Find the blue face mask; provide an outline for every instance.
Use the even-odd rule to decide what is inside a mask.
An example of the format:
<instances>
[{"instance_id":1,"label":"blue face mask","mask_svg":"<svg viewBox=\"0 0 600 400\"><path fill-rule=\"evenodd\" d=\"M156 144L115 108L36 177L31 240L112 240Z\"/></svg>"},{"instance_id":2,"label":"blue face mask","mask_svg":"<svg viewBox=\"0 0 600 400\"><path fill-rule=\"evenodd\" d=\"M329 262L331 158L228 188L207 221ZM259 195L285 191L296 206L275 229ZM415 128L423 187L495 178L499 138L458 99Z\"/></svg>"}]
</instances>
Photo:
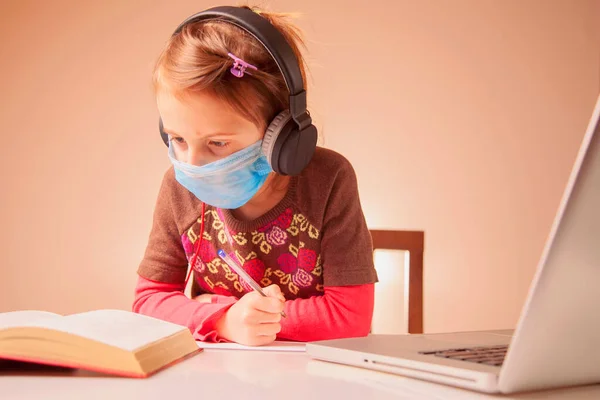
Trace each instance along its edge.
<instances>
[{"instance_id":1,"label":"blue face mask","mask_svg":"<svg viewBox=\"0 0 600 400\"><path fill-rule=\"evenodd\" d=\"M246 203L254 196L264 183L272 169L262 151L262 140L227 157L202 166L196 166L181 162L176 159L173 147L169 145L169 158L174 167L176 180L200 200L217 208L230 209L237 209Z\"/></svg>"}]
</instances>

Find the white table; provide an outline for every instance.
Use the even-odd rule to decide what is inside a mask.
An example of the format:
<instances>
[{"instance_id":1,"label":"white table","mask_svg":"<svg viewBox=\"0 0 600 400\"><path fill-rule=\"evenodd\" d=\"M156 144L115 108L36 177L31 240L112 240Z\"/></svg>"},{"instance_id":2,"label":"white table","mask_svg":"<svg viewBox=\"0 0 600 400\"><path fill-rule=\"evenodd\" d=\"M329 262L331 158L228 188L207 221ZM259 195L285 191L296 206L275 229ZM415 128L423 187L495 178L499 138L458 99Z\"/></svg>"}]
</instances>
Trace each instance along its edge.
<instances>
[{"instance_id":1,"label":"white table","mask_svg":"<svg viewBox=\"0 0 600 400\"><path fill-rule=\"evenodd\" d=\"M312 360L304 353L227 350L210 349L165 370L147 379L114 378L81 371L71 372L39 371L3 373L0 377L0 399L5 400L56 400L78 399L139 400L250 399L264 400L351 399L457 399L466 400L499 398L426 382ZM600 385L501 397L507 399L600 399Z\"/></svg>"}]
</instances>

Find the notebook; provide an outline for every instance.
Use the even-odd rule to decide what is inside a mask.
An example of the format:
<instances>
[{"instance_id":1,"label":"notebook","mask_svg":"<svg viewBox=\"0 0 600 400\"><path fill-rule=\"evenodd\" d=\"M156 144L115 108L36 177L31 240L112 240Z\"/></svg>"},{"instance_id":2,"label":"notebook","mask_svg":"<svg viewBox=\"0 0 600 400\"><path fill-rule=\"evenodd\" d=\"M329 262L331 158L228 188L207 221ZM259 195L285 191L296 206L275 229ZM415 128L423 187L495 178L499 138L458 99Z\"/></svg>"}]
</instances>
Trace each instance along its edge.
<instances>
[{"instance_id":1,"label":"notebook","mask_svg":"<svg viewBox=\"0 0 600 400\"><path fill-rule=\"evenodd\" d=\"M282 341L275 341L269 345L257 346L247 346L235 343L228 342L214 343L198 342L198 347L205 349L237 350L260 351L290 352L305 352L306 348L305 343Z\"/></svg>"},{"instance_id":2,"label":"notebook","mask_svg":"<svg viewBox=\"0 0 600 400\"><path fill-rule=\"evenodd\" d=\"M0 360L11 360L64 367L84 369L121 376L144 378L176 362L201 351L188 328L154 318L130 312L118 310L99 310L64 316L47 312L26 310L4 313L0 313Z\"/></svg>"}]
</instances>

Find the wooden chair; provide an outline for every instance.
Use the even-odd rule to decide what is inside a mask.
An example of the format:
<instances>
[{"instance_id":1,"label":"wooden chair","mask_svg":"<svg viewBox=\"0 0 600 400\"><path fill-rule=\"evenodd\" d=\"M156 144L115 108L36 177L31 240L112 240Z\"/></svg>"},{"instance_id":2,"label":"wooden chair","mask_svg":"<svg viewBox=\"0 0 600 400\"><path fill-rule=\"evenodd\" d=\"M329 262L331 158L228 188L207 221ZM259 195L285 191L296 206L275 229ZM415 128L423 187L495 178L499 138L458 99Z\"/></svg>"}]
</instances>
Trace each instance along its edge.
<instances>
[{"instance_id":1,"label":"wooden chair","mask_svg":"<svg viewBox=\"0 0 600 400\"><path fill-rule=\"evenodd\" d=\"M409 263L408 282L404 283L408 290L408 303L407 307L408 311L408 333L414 334L419 333L423 333L423 265L424 243L424 232L420 231L370 230L374 251L378 249L385 250L400 250L409 252ZM402 264L399 268L405 268Z\"/></svg>"}]
</instances>

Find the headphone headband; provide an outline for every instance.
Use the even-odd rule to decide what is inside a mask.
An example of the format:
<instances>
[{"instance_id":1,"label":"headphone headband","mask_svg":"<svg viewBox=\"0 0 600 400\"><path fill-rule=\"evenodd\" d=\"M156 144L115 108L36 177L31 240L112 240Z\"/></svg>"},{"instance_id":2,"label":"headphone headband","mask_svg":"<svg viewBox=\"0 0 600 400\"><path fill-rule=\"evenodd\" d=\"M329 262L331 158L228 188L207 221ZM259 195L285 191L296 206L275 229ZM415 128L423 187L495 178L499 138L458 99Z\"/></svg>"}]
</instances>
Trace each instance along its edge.
<instances>
[{"instance_id":1,"label":"headphone headband","mask_svg":"<svg viewBox=\"0 0 600 400\"><path fill-rule=\"evenodd\" d=\"M178 26L173 35L177 34L188 24L211 19L222 20L237 26L256 38L270 54L276 63L283 76L289 92L289 107L292 118L301 130L311 125L312 121L307 111L306 93L304 89L304 84L298 60L290 45L280 31L275 28L268 20L249 9L229 6L219 6L200 12L189 17Z\"/></svg>"}]
</instances>

